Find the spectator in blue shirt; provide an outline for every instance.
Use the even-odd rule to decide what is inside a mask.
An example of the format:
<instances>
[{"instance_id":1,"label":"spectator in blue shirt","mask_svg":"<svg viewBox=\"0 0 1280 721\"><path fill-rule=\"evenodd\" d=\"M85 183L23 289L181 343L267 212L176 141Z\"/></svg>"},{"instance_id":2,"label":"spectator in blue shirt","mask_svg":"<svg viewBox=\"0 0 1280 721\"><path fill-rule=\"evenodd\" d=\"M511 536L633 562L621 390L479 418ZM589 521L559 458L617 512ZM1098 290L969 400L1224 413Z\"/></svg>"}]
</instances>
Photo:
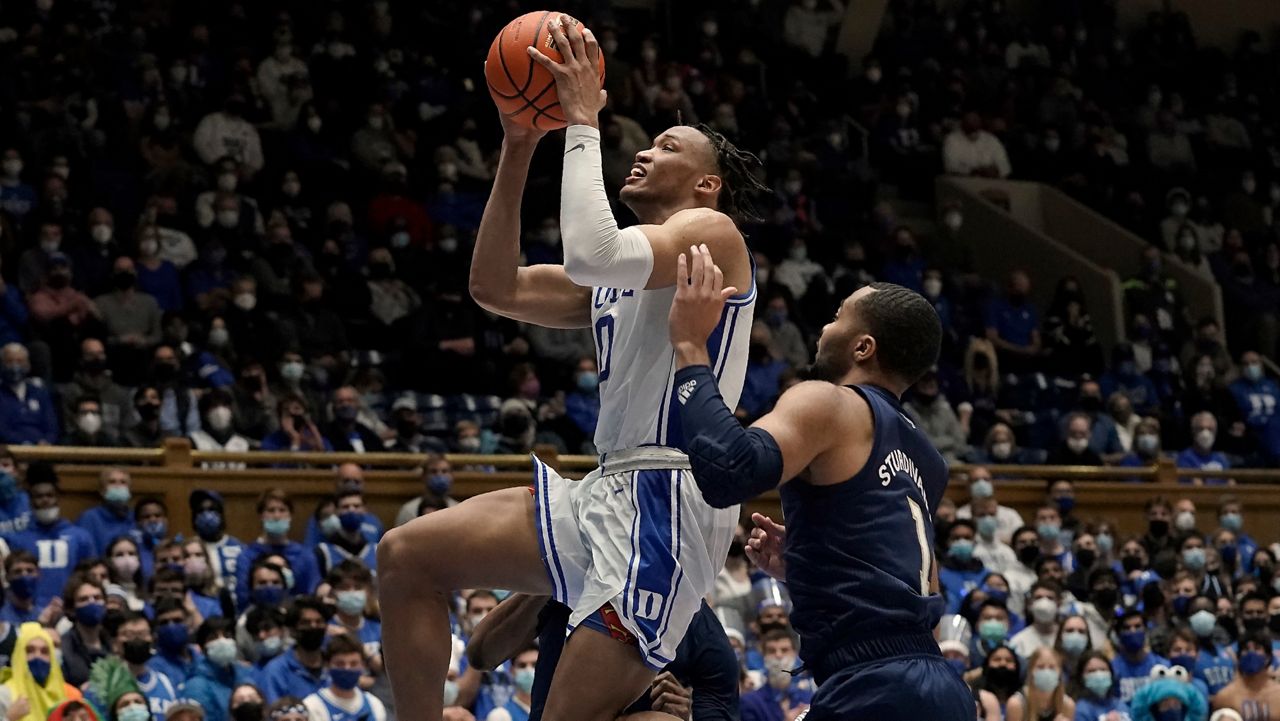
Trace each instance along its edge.
<instances>
[{"instance_id":1,"label":"spectator in blue shirt","mask_svg":"<svg viewBox=\"0 0 1280 721\"><path fill-rule=\"evenodd\" d=\"M34 465L27 471L34 509L32 523L24 530L7 537L11 548L24 550L34 555L41 570L36 596L37 605L42 605L61 595L67 582L81 562L97 556L90 534L60 517L58 479L52 468L44 464Z\"/></svg>"},{"instance_id":2,"label":"spectator in blue shirt","mask_svg":"<svg viewBox=\"0 0 1280 721\"><path fill-rule=\"evenodd\" d=\"M783 373L788 367L785 361L775 358L771 350L771 332L766 324L757 321L751 329L745 381L739 402L739 410L743 411L748 418L755 418L772 408L780 392L780 380Z\"/></svg>"},{"instance_id":3,"label":"spectator in blue shirt","mask_svg":"<svg viewBox=\"0 0 1280 721\"><path fill-rule=\"evenodd\" d=\"M1111 369L1100 378L1099 383L1103 397L1109 397L1115 392L1127 397L1133 406L1133 411L1143 416L1158 413L1161 400L1154 383L1139 371L1132 346L1126 343L1118 343L1113 350Z\"/></svg>"},{"instance_id":4,"label":"spectator in blue shirt","mask_svg":"<svg viewBox=\"0 0 1280 721\"><path fill-rule=\"evenodd\" d=\"M287 695L303 698L317 691L328 683L321 650L325 640L328 621L322 605L314 597L298 597L286 615L286 625L296 644L265 665L263 670L261 687L269 703Z\"/></svg>"},{"instance_id":5,"label":"spectator in blue shirt","mask_svg":"<svg viewBox=\"0 0 1280 721\"><path fill-rule=\"evenodd\" d=\"M326 580L331 587L336 599L336 612L331 623L342 628L362 643L367 668L372 675L378 676L383 669L380 621L372 616L370 603L373 592L373 576L369 568L357 561L348 559L341 562L329 573Z\"/></svg>"},{"instance_id":6,"label":"spectator in blue shirt","mask_svg":"<svg viewBox=\"0 0 1280 721\"><path fill-rule=\"evenodd\" d=\"M312 419L305 400L300 395L290 394L280 399L278 412L279 428L264 438L261 445L262 451L332 451L333 447L320 431Z\"/></svg>"},{"instance_id":7,"label":"spectator in blue shirt","mask_svg":"<svg viewBox=\"0 0 1280 721\"><path fill-rule=\"evenodd\" d=\"M593 441L600 411L599 376L594 358L586 357L580 359L574 373L574 389L567 393L565 399L566 415L576 429L591 447L591 453L595 453Z\"/></svg>"},{"instance_id":8,"label":"spectator in blue shirt","mask_svg":"<svg viewBox=\"0 0 1280 721\"><path fill-rule=\"evenodd\" d=\"M15 285L6 283L4 279L0 276L0 346L25 341L28 320L29 316L28 309L20 289Z\"/></svg>"},{"instance_id":9,"label":"spectator in blue shirt","mask_svg":"<svg viewBox=\"0 0 1280 721\"><path fill-rule=\"evenodd\" d=\"M239 540L226 534L224 503L222 496L216 491L205 489L197 489L190 494L189 501L194 530L207 551L211 573L221 580L222 585L235 594L238 575L238 562L246 546Z\"/></svg>"},{"instance_id":10,"label":"spectator in blue shirt","mask_svg":"<svg viewBox=\"0 0 1280 721\"><path fill-rule=\"evenodd\" d=\"M1111 667L1104 654L1099 651L1090 650L1082 653L1074 670L1074 676L1081 690L1076 697L1076 711L1075 718L1084 721L1113 718L1125 719L1129 718L1129 706L1119 698L1119 684L1115 683ZM1110 716L1114 712L1117 716Z\"/></svg>"},{"instance_id":11,"label":"spectator in blue shirt","mask_svg":"<svg viewBox=\"0 0 1280 721\"><path fill-rule=\"evenodd\" d=\"M939 571L939 580L946 596L948 614L958 613L963 598L972 590L978 587L988 572L981 560L973 556L976 537L976 527L970 519L958 518L951 525L947 541L947 552L941 563Z\"/></svg>"},{"instance_id":12,"label":"spectator in blue shirt","mask_svg":"<svg viewBox=\"0 0 1280 721\"><path fill-rule=\"evenodd\" d=\"M1232 532L1236 539L1236 554L1241 572L1248 574L1253 573L1252 558L1259 546L1258 542L1242 530L1244 522L1242 513L1243 507L1238 497L1232 494L1226 494L1219 499L1218 516L1219 523L1222 528Z\"/></svg>"},{"instance_id":13,"label":"spectator in blue shirt","mask_svg":"<svg viewBox=\"0 0 1280 721\"><path fill-rule=\"evenodd\" d=\"M996 348L1001 372L1023 373L1030 369L1032 359L1039 355L1041 350L1040 321L1038 311L1030 300L1031 282L1025 271L1015 270L1010 275L1005 297L990 300L985 313L985 336Z\"/></svg>"},{"instance_id":14,"label":"spectator in blue shirt","mask_svg":"<svg viewBox=\"0 0 1280 721\"><path fill-rule=\"evenodd\" d=\"M194 672L198 655L190 644L189 625L191 621L190 613L180 600L169 597L156 600L153 607L156 652L147 663L151 668L164 674L176 685L180 687Z\"/></svg>"},{"instance_id":15,"label":"spectator in blue shirt","mask_svg":"<svg viewBox=\"0 0 1280 721\"><path fill-rule=\"evenodd\" d=\"M1120 699L1127 703L1132 700L1134 693L1140 688L1154 680L1150 675L1151 669L1157 665L1168 665L1168 660L1151 652L1147 644L1146 627L1142 612L1135 608L1130 608L1124 611L1116 623L1116 633L1120 642L1119 651L1112 661L1112 668L1114 676L1119 685Z\"/></svg>"},{"instance_id":16,"label":"spectator in blue shirt","mask_svg":"<svg viewBox=\"0 0 1280 721\"><path fill-rule=\"evenodd\" d=\"M124 660L148 703L154 721L163 721L168 708L178 700L178 684L147 664L153 655L154 637L151 623L147 617L137 612L126 612L124 617L115 628L112 643L113 653Z\"/></svg>"},{"instance_id":17,"label":"spectator in blue shirt","mask_svg":"<svg viewBox=\"0 0 1280 721\"><path fill-rule=\"evenodd\" d=\"M1153 465L1158 461L1162 454L1162 449L1159 420L1153 418L1144 418L1136 427L1131 451L1121 458L1117 465L1124 467L1141 467Z\"/></svg>"},{"instance_id":18,"label":"spectator in blue shirt","mask_svg":"<svg viewBox=\"0 0 1280 721\"><path fill-rule=\"evenodd\" d=\"M203 651L203 657L197 661L194 673L182 687L182 697L198 702L205 711L205 721L227 721L232 690L239 685L255 683L256 679L250 667L237 660L237 652L231 622L223 617L205 620L197 630L196 639Z\"/></svg>"},{"instance_id":19,"label":"spectator in blue shirt","mask_svg":"<svg viewBox=\"0 0 1280 721\"><path fill-rule=\"evenodd\" d=\"M911 230L905 227L899 227L894 230L891 254L882 267L880 280L897 284L922 293L925 264L919 253L915 237Z\"/></svg>"},{"instance_id":20,"label":"spectator in blue shirt","mask_svg":"<svg viewBox=\"0 0 1280 721\"><path fill-rule=\"evenodd\" d=\"M136 265L139 289L153 296L162 312L181 311L183 307L183 290L178 268L171 262L160 256L160 231L156 225L144 225L137 231L138 255Z\"/></svg>"},{"instance_id":21,"label":"spectator in blue shirt","mask_svg":"<svg viewBox=\"0 0 1280 721\"><path fill-rule=\"evenodd\" d=\"M8 586L3 606L0 606L0 621L11 625L15 628L26 622L41 621L41 614L47 609L37 603L37 592L40 580L40 572L36 558L32 553L22 549L13 549L4 560L3 567ZM51 625L52 617L47 619L41 625Z\"/></svg>"},{"instance_id":22,"label":"spectator in blue shirt","mask_svg":"<svg viewBox=\"0 0 1280 721\"><path fill-rule=\"evenodd\" d=\"M99 493L103 500L102 504L87 509L80 515L77 524L88 533L98 554L103 554L111 541L118 537L126 535L132 536L135 532L135 520L134 515L128 504L131 497L131 477L123 468L107 468L102 471L99 478Z\"/></svg>"},{"instance_id":23,"label":"spectator in blue shirt","mask_svg":"<svg viewBox=\"0 0 1280 721\"><path fill-rule=\"evenodd\" d=\"M19 488L17 464L11 450L0 445L0 536L8 535L25 529L30 524L30 503L29 496Z\"/></svg>"},{"instance_id":24,"label":"spectator in blue shirt","mask_svg":"<svg viewBox=\"0 0 1280 721\"><path fill-rule=\"evenodd\" d=\"M28 445L40 445L56 444L61 436L53 401L49 392L38 378L30 377L31 366L28 350L24 345L15 342L4 345L0 352L0 429L0 443Z\"/></svg>"},{"instance_id":25,"label":"spectator in blue shirt","mask_svg":"<svg viewBox=\"0 0 1280 721\"><path fill-rule=\"evenodd\" d=\"M361 531L361 527L368 516L362 493L354 488L337 493L334 499L335 508L333 516L338 525L330 530L315 548L316 558L320 574L326 575L345 560L352 559L371 569L376 569L376 541L370 541Z\"/></svg>"},{"instance_id":26,"label":"spectator in blue shirt","mask_svg":"<svg viewBox=\"0 0 1280 721\"><path fill-rule=\"evenodd\" d=\"M1211 413L1201 412L1192 417L1191 424L1192 445L1178 454L1175 464L1180 468L1188 468L1209 471L1219 471L1228 469L1231 465L1223 453L1214 450L1217 434L1217 421ZM1221 477L1203 478L1203 483L1210 485L1224 485L1227 481Z\"/></svg>"},{"instance_id":27,"label":"spectator in blue shirt","mask_svg":"<svg viewBox=\"0 0 1280 721\"><path fill-rule=\"evenodd\" d=\"M792 716L797 708L807 705L812 696L813 682L806 673L793 676L790 672L799 665L794 640L786 630L775 629L765 633L761 639L761 649L764 657L766 670L766 683L760 688L741 697L740 705L742 721L782 721Z\"/></svg>"},{"instance_id":28,"label":"spectator in blue shirt","mask_svg":"<svg viewBox=\"0 0 1280 721\"><path fill-rule=\"evenodd\" d=\"M356 463L342 463L335 468L335 477L334 494L341 494L348 491L364 492L363 468ZM376 544L385 532L382 522L376 515L366 512L360 526L360 533L372 544ZM304 544L312 548L325 541L327 537L321 530L314 515L308 517ZM429 453L425 465L430 466L433 459L443 457Z\"/></svg>"},{"instance_id":29,"label":"spectator in blue shirt","mask_svg":"<svg viewBox=\"0 0 1280 721\"><path fill-rule=\"evenodd\" d=\"M1266 427L1271 417L1275 414L1280 398L1280 388L1275 381L1266 377L1261 357L1256 351L1246 351L1241 357L1242 376L1230 384L1229 389L1246 424L1251 430L1260 431Z\"/></svg>"},{"instance_id":30,"label":"spectator in blue shirt","mask_svg":"<svg viewBox=\"0 0 1280 721\"><path fill-rule=\"evenodd\" d=\"M258 557L277 553L286 559L294 575L294 592L306 595L314 591L320 580L313 548L290 540L288 536L294 509L292 501L284 491L277 488L270 488L261 494L256 507L262 523L263 535L245 549L238 562L237 597L238 604L243 607L249 597L248 572Z\"/></svg>"}]
</instances>

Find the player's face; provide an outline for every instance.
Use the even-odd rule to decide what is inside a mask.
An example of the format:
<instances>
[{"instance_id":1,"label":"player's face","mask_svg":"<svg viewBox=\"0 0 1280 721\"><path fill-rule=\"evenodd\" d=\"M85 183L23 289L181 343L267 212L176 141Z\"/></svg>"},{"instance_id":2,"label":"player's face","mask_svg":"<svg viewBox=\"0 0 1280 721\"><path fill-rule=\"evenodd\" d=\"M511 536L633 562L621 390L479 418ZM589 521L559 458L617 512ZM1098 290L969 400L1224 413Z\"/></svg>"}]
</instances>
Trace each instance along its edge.
<instances>
[{"instance_id":1,"label":"player's face","mask_svg":"<svg viewBox=\"0 0 1280 721\"><path fill-rule=\"evenodd\" d=\"M619 194L620 200L639 213L642 207L660 204L665 205L686 197L692 198L696 192L710 190L702 184L714 182L715 191L719 189L719 179L708 171L716 167L714 152L707 137L696 129L688 126L675 126L655 137L652 147L637 153L631 172L625 179ZM713 182L707 178L717 178Z\"/></svg>"},{"instance_id":2,"label":"player's face","mask_svg":"<svg viewBox=\"0 0 1280 721\"><path fill-rule=\"evenodd\" d=\"M835 382L846 376L855 365L855 348L860 339L868 337L861 330L863 324L858 320L856 309L857 303L864 297L875 291L869 287L863 287L847 298L837 311L835 318L824 327L819 338L813 368L813 374L816 379Z\"/></svg>"}]
</instances>

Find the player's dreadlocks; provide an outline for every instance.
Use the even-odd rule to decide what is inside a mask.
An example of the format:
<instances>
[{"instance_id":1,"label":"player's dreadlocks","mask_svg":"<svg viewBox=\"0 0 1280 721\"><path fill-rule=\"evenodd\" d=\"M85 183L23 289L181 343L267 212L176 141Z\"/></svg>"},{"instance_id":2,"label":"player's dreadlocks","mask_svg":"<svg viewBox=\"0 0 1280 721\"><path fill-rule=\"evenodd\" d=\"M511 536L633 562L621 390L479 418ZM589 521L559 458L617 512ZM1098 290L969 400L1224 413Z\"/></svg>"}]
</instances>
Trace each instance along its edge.
<instances>
[{"instance_id":1,"label":"player's dreadlocks","mask_svg":"<svg viewBox=\"0 0 1280 721\"><path fill-rule=\"evenodd\" d=\"M695 126L710 142L715 154L718 174L723 182L719 198L719 209L737 222L757 222L761 220L752 201L753 194L769 191L768 187L759 181L753 172L763 164L754 154L739 149L722 134L704 124Z\"/></svg>"}]
</instances>

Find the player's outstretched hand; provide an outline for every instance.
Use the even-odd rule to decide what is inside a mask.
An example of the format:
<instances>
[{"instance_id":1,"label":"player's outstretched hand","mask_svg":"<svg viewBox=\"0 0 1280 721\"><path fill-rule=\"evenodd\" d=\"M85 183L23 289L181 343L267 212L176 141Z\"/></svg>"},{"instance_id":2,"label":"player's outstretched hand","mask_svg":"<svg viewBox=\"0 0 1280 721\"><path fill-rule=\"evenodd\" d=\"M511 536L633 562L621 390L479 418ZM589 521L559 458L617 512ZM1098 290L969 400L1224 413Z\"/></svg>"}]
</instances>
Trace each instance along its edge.
<instances>
[{"instance_id":1,"label":"player's outstretched hand","mask_svg":"<svg viewBox=\"0 0 1280 721\"><path fill-rule=\"evenodd\" d=\"M777 523L767 516L755 512L751 519L756 526L752 531L745 550L749 560L765 573L776 580L785 582L785 562L783 554L786 534L785 526Z\"/></svg>"},{"instance_id":2,"label":"player's outstretched hand","mask_svg":"<svg viewBox=\"0 0 1280 721\"><path fill-rule=\"evenodd\" d=\"M567 15L562 15L548 23L557 50L561 53L564 62L556 62L534 47L529 47L528 52L533 59L549 71L555 80L558 99L568 124L598 126L598 114L605 106L606 94L603 90L599 64L600 50L598 42L589 29Z\"/></svg>"},{"instance_id":3,"label":"player's outstretched hand","mask_svg":"<svg viewBox=\"0 0 1280 721\"><path fill-rule=\"evenodd\" d=\"M676 291L669 317L669 332L672 345L678 350L682 346L705 349L708 338L719 323L725 301L738 292L735 287L724 288L723 272L714 262L706 245L690 246L689 254L680 254L677 260Z\"/></svg>"}]
</instances>

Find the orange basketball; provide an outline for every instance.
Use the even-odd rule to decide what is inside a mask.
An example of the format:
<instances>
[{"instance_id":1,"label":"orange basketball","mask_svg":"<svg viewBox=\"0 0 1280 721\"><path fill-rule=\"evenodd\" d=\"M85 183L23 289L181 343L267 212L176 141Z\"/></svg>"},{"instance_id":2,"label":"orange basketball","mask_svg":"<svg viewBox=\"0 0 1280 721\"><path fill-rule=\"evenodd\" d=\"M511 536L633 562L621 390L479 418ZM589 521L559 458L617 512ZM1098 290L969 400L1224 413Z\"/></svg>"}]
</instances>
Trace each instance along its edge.
<instances>
[{"instance_id":1,"label":"orange basketball","mask_svg":"<svg viewBox=\"0 0 1280 721\"><path fill-rule=\"evenodd\" d=\"M533 45L555 62L563 62L563 56L556 47L550 31L550 24L563 13L552 11L535 11L523 15L511 21L495 38L489 50L485 71L488 88L501 113L521 125L542 130L551 130L566 127L567 123L561 111L554 80L550 72L536 62L525 49ZM599 59L599 72L602 85L605 75L604 59L602 52ZM574 27L566 32L577 32L578 20L573 20Z\"/></svg>"}]
</instances>

